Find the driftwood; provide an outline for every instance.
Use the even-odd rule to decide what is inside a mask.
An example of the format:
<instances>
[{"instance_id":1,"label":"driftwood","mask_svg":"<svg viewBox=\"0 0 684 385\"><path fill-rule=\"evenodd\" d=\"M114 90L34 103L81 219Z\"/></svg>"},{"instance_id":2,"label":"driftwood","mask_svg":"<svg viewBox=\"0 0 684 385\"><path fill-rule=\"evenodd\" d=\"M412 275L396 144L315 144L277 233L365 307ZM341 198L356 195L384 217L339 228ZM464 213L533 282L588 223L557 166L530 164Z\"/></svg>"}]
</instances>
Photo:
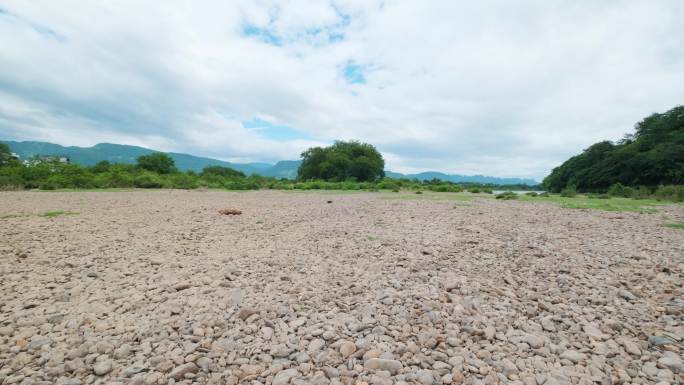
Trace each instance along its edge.
<instances>
[{"instance_id":1,"label":"driftwood","mask_svg":"<svg viewBox=\"0 0 684 385\"><path fill-rule=\"evenodd\" d=\"M225 208L227 209L222 209L218 210L219 213L223 215L241 215L242 213L242 211L237 209L229 208Z\"/></svg>"}]
</instances>

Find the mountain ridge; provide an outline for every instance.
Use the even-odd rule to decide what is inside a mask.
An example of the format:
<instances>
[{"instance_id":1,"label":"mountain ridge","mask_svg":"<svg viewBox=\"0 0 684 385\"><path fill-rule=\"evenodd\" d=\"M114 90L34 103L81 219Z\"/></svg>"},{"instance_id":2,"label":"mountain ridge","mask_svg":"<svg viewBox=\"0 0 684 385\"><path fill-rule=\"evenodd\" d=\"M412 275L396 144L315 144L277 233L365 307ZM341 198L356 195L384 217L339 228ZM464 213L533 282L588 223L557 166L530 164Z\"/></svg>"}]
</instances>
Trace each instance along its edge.
<instances>
[{"instance_id":1,"label":"mountain ridge","mask_svg":"<svg viewBox=\"0 0 684 385\"><path fill-rule=\"evenodd\" d=\"M90 147L64 146L48 142L34 141L12 141L0 140L0 142L6 144L23 159L36 155L59 155L68 156L72 162L85 166L91 166L102 160L120 163L135 163L137 157L158 151L142 147L129 145L106 143L99 143ZM273 164L261 162L245 163L236 163L182 153L167 152L173 158L179 170L184 171L200 171L205 167L214 165L228 167L241 171L248 175L255 174L271 177L292 179L296 178L300 160L282 160ZM521 184L536 185L540 182L528 178L508 178L477 175L472 176L429 171L412 174L408 174L386 171L387 177L426 180L437 178L442 180L459 183Z\"/></svg>"}]
</instances>

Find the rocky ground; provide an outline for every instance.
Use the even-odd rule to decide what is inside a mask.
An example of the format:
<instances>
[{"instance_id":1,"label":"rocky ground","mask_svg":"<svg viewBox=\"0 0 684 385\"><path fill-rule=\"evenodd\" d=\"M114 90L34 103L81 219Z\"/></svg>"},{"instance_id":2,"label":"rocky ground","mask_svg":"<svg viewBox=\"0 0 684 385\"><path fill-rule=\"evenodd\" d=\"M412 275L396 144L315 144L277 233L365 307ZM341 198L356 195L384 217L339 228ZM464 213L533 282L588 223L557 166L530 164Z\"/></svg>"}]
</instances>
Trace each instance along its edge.
<instances>
[{"instance_id":1,"label":"rocky ground","mask_svg":"<svg viewBox=\"0 0 684 385\"><path fill-rule=\"evenodd\" d=\"M206 191L63 192L0 193L0 384L508 384L541 385L588 384L678 384L684 381L684 272L684 231L663 227L663 223L684 220L683 206L665 206L654 214L622 213L564 209L548 204L483 199L469 203L387 193L343 194L258 192L238 193ZM239 208L241 215L220 215L218 209Z\"/></svg>"}]
</instances>

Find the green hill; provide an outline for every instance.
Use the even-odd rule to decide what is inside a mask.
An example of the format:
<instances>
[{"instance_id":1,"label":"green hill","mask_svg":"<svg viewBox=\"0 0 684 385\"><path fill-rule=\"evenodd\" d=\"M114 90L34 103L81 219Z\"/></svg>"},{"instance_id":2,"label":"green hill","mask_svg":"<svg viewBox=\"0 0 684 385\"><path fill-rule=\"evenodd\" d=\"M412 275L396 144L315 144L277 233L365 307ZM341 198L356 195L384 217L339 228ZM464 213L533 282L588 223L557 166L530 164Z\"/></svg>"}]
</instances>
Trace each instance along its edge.
<instances>
[{"instance_id":1,"label":"green hill","mask_svg":"<svg viewBox=\"0 0 684 385\"><path fill-rule=\"evenodd\" d=\"M156 152L153 150L136 146L102 143L89 147L63 146L47 142L27 141L20 142L12 141L1 141L8 145L12 151L16 153L23 159L27 159L35 155L59 155L68 156L73 163L86 166L91 166L101 161L106 160L113 163L126 163L133 164L139 156ZM169 153L179 170L184 171L190 170L201 171L204 167L215 165L233 168L248 174L253 174L257 173L266 176L271 176L270 169L274 166L263 163L232 163L210 158L196 156L180 153ZM289 174L279 167L273 172L277 174ZM294 167L294 174L296 177L296 167Z\"/></svg>"},{"instance_id":2,"label":"green hill","mask_svg":"<svg viewBox=\"0 0 684 385\"><path fill-rule=\"evenodd\" d=\"M544 180L544 186L551 191L559 191L567 186L574 185L579 191L604 191L614 184L619 183L626 186L638 186L679 185L684 184L684 106L678 106L664 113L654 113L635 125L635 134L629 134L616 143L605 141L594 144L578 155L571 158L555 169Z\"/></svg>"}]
</instances>

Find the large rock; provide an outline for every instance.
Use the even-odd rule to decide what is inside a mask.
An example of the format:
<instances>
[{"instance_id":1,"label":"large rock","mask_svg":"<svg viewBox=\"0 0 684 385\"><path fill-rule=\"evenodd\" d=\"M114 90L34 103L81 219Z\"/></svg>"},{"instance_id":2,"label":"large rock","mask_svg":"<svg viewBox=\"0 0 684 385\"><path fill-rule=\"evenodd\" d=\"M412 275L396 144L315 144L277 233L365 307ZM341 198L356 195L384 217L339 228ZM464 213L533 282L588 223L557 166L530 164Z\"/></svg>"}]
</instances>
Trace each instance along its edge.
<instances>
[{"instance_id":1,"label":"large rock","mask_svg":"<svg viewBox=\"0 0 684 385\"><path fill-rule=\"evenodd\" d=\"M384 370L392 372L395 372L402 368L403 366L401 362L396 360L376 358L371 358L364 363L364 367L371 370Z\"/></svg>"},{"instance_id":2,"label":"large rock","mask_svg":"<svg viewBox=\"0 0 684 385\"><path fill-rule=\"evenodd\" d=\"M172 378L178 380L184 379L185 373L197 373L199 369L197 365L192 362L188 362L173 369L169 375Z\"/></svg>"}]
</instances>

